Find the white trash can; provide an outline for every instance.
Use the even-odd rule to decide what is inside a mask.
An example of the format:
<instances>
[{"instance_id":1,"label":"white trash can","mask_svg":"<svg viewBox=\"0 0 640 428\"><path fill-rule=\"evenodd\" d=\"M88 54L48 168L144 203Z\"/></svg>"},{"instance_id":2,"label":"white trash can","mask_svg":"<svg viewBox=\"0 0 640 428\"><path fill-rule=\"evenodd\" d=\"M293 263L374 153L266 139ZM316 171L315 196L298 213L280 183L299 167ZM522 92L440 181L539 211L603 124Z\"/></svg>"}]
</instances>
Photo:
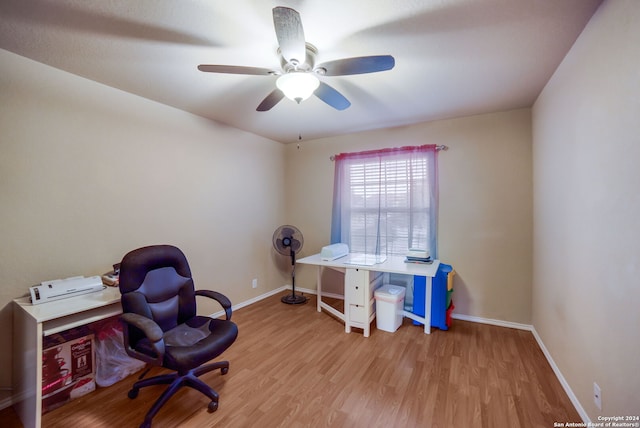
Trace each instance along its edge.
<instances>
[{"instance_id":1,"label":"white trash can","mask_svg":"<svg viewBox=\"0 0 640 428\"><path fill-rule=\"evenodd\" d=\"M376 324L378 329L389 332L394 332L399 328L402 323L404 306L405 288L400 286L386 284L375 291L374 296L376 303Z\"/></svg>"}]
</instances>

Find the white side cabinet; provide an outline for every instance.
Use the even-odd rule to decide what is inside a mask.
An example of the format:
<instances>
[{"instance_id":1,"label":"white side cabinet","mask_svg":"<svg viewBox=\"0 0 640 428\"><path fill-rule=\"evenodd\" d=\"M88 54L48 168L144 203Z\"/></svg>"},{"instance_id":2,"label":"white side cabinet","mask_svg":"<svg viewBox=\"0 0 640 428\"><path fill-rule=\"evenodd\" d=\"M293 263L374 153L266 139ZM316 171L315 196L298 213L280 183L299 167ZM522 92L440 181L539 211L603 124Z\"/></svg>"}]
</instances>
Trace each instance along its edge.
<instances>
[{"instance_id":1,"label":"white side cabinet","mask_svg":"<svg viewBox=\"0 0 640 428\"><path fill-rule=\"evenodd\" d=\"M375 318L375 304L374 293L376 289L382 285L383 278L383 274L379 272L355 268L347 268L345 272L345 330L348 334L351 330L351 327L362 328L365 337L370 336L370 324Z\"/></svg>"},{"instance_id":2,"label":"white side cabinet","mask_svg":"<svg viewBox=\"0 0 640 428\"><path fill-rule=\"evenodd\" d=\"M102 291L36 305L31 304L28 297L14 300L13 316L14 320L13 361L14 407L25 428L41 427L43 366L42 357L44 337L82 325L121 314L120 294L118 287L108 287Z\"/></svg>"}]
</instances>

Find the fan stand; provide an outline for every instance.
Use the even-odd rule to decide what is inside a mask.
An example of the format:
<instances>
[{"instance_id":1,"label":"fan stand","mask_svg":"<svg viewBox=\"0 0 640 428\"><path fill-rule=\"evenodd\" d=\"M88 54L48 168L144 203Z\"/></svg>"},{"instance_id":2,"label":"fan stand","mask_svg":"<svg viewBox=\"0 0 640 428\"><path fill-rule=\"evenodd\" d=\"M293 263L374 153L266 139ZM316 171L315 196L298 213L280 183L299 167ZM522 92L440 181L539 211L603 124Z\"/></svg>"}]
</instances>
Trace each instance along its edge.
<instances>
[{"instance_id":1,"label":"fan stand","mask_svg":"<svg viewBox=\"0 0 640 428\"><path fill-rule=\"evenodd\" d=\"M288 304L302 304L306 303L308 299L304 296L295 294L295 252L291 247L290 252L292 263L292 294L284 296L281 299L282 302Z\"/></svg>"}]
</instances>

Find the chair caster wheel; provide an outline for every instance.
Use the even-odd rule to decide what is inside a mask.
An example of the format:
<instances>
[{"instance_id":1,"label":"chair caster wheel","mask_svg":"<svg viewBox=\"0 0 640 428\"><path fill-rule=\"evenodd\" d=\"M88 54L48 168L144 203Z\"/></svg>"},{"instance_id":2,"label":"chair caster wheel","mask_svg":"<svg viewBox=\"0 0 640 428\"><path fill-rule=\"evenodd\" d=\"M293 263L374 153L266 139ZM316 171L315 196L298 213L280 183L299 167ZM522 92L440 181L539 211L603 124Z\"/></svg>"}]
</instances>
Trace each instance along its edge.
<instances>
[{"instance_id":1,"label":"chair caster wheel","mask_svg":"<svg viewBox=\"0 0 640 428\"><path fill-rule=\"evenodd\" d=\"M208 412L211 413L215 412L218 408L218 402L211 401L208 405Z\"/></svg>"},{"instance_id":2,"label":"chair caster wheel","mask_svg":"<svg viewBox=\"0 0 640 428\"><path fill-rule=\"evenodd\" d=\"M228 373L229 369L228 367L224 367L222 368L221 369L221 374L224 375Z\"/></svg>"},{"instance_id":3,"label":"chair caster wheel","mask_svg":"<svg viewBox=\"0 0 640 428\"><path fill-rule=\"evenodd\" d=\"M128 393L128 397L131 399L135 399L138 396L139 390L134 388L135 389L131 389Z\"/></svg>"}]
</instances>

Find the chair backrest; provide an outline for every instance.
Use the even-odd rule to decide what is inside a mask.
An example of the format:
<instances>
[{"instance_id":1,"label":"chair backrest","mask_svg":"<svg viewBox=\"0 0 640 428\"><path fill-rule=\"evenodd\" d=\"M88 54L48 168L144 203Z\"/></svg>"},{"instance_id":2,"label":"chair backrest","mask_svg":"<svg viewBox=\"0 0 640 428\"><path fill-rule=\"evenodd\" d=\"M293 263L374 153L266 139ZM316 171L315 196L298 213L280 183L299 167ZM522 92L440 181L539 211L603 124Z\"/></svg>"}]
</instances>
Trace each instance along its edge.
<instances>
[{"instance_id":1,"label":"chair backrest","mask_svg":"<svg viewBox=\"0 0 640 428\"><path fill-rule=\"evenodd\" d=\"M119 287L121 294L121 301L124 313L136 313L153 320L161 327L163 331L167 331L188 320L196 315L195 289L189 265L183 252L176 247L169 245L157 245L140 248L132 251L125 255L120 265ZM142 338L142 334L132 327L129 330L129 337L133 343Z\"/></svg>"}]
</instances>

